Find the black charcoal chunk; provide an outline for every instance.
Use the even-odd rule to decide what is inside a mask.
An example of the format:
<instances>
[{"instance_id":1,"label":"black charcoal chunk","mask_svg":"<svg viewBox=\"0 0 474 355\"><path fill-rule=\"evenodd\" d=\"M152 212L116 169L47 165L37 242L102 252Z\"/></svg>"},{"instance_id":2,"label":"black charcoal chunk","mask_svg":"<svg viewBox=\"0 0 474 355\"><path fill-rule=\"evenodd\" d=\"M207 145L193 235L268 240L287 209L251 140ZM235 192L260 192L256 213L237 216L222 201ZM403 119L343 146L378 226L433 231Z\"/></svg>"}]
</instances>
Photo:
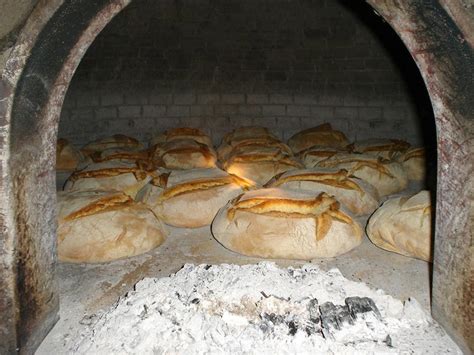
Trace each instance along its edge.
<instances>
[{"instance_id":1,"label":"black charcoal chunk","mask_svg":"<svg viewBox=\"0 0 474 355\"><path fill-rule=\"evenodd\" d=\"M388 347L393 347L392 340L390 336L391 335L387 335L387 336L383 342L387 344Z\"/></svg>"},{"instance_id":2,"label":"black charcoal chunk","mask_svg":"<svg viewBox=\"0 0 474 355\"><path fill-rule=\"evenodd\" d=\"M200 302L201 301L197 298L193 298L195 299L191 300L191 303L195 304L199 304Z\"/></svg>"},{"instance_id":3,"label":"black charcoal chunk","mask_svg":"<svg viewBox=\"0 0 474 355\"><path fill-rule=\"evenodd\" d=\"M344 300L347 306L353 319L357 319L358 315L371 312L375 315L378 320L382 320L381 315L377 307L372 299L367 297L349 297Z\"/></svg>"},{"instance_id":4,"label":"black charcoal chunk","mask_svg":"<svg viewBox=\"0 0 474 355\"><path fill-rule=\"evenodd\" d=\"M333 328L339 330L343 324L348 323L353 325L353 320L350 314L348 307L340 305L335 305L331 302L326 302L320 306L321 319L323 328L329 329Z\"/></svg>"},{"instance_id":5,"label":"black charcoal chunk","mask_svg":"<svg viewBox=\"0 0 474 355\"><path fill-rule=\"evenodd\" d=\"M287 323L289 330L289 334L293 336L297 333L298 328L297 324L293 321L291 321Z\"/></svg>"},{"instance_id":6,"label":"black charcoal chunk","mask_svg":"<svg viewBox=\"0 0 474 355\"><path fill-rule=\"evenodd\" d=\"M307 306L307 309L309 313L309 320L313 322L314 323L319 323L320 321L320 314L318 300L315 298L314 298L310 300Z\"/></svg>"},{"instance_id":7,"label":"black charcoal chunk","mask_svg":"<svg viewBox=\"0 0 474 355\"><path fill-rule=\"evenodd\" d=\"M273 313L267 314L269 313L263 313L261 316L262 319L276 325L283 323L285 320L284 316L280 315L277 315Z\"/></svg>"}]
</instances>

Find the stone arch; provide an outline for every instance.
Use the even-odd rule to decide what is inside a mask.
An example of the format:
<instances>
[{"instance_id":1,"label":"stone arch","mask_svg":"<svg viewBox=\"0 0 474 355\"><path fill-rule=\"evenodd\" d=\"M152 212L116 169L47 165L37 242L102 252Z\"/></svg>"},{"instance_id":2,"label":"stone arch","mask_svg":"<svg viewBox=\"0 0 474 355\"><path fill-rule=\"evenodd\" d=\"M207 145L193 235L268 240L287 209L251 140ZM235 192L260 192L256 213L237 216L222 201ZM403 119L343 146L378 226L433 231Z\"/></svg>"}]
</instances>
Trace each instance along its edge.
<instances>
[{"instance_id":1,"label":"stone arch","mask_svg":"<svg viewBox=\"0 0 474 355\"><path fill-rule=\"evenodd\" d=\"M61 106L70 81L83 55L98 33L132 0L45 0L39 2L21 32L3 73L0 83L0 225L2 232L0 243L0 281L5 287L0 288L0 314L4 315L0 321L0 350L7 353L19 347L22 352L32 352L57 320L58 294L54 281L56 228L54 175L55 171L55 145ZM472 172L474 164L470 154L474 144L474 116L473 45L474 22L467 6L463 6L463 0L428 0L421 2L410 2L399 0L366 0L400 36L419 68L428 90L435 115L438 139L438 179L432 312L464 349L472 345L473 337L469 332L470 318L469 305L472 289L472 237L474 208L471 203L474 198Z\"/></svg>"}]
</instances>

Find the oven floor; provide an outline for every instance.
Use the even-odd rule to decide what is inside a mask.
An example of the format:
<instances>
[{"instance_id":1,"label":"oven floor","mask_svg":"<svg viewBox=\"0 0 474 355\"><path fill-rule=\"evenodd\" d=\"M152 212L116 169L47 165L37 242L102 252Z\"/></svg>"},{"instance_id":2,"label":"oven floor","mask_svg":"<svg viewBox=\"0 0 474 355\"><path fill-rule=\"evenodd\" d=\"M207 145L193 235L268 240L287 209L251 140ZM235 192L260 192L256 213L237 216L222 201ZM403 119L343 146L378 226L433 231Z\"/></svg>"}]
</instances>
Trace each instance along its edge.
<instances>
[{"instance_id":1,"label":"oven floor","mask_svg":"<svg viewBox=\"0 0 474 355\"><path fill-rule=\"evenodd\" d=\"M122 295L132 288L135 283L145 277L164 277L179 270L184 263L205 264L214 264L229 263L240 264L259 263L262 259L242 256L226 249L213 239L208 227L190 230L171 229L167 241L160 247L144 255L107 264L91 265L59 264L57 276L60 290L60 319L39 348L36 354L67 353L69 341L77 336L80 329L97 311L110 306ZM356 281L363 281L371 287L383 289L387 293L402 300L412 297L416 298L424 308L429 309L430 272L431 264L385 251L375 246L365 237L363 242L359 247L344 255L329 259L315 259L310 261L325 270L337 267L346 278ZM307 262L302 261L272 260L282 266L298 266ZM366 219L360 219L361 224L365 225Z\"/></svg>"}]
</instances>

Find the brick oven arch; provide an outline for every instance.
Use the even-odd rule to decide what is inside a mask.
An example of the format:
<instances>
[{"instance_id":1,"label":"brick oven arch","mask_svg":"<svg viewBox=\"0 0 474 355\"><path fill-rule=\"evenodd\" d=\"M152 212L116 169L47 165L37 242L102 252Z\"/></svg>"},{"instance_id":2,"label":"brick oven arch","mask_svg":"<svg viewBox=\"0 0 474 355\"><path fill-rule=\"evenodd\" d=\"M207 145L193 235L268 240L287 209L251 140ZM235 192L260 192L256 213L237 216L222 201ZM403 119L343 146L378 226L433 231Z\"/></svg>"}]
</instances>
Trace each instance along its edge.
<instances>
[{"instance_id":1,"label":"brick oven arch","mask_svg":"<svg viewBox=\"0 0 474 355\"><path fill-rule=\"evenodd\" d=\"M56 141L61 108L69 84L76 69L86 50L100 32L131 0L45 0L39 2L26 23L8 60L0 82L0 224L2 234L0 241L0 284L7 287L0 287L0 353L11 353L17 348L27 353L35 349L57 320L58 302L58 290L54 277L56 262L56 222L55 159ZM469 310L473 278L472 262L473 248L472 243L474 186L472 149L474 145L474 79L474 34L473 11L461 0L427 0L422 2L395 0L366 0L399 35L417 64L429 92L436 120L438 148L438 178L432 301L432 314L465 350L473 346L473 336L469 328L472 314Z\"/></svg>"}]
</instances>

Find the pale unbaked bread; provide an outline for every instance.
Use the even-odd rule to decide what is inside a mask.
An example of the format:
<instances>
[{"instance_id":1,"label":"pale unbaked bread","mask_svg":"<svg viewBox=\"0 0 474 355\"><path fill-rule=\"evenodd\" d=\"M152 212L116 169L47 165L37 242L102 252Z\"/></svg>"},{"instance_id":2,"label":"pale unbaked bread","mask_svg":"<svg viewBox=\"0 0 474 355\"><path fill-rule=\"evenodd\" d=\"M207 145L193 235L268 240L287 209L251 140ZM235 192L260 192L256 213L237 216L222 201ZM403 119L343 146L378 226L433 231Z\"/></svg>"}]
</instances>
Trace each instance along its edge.
<instances>
[{"instance_id":1,"label":"pale unbaked bread","mask_svg":"<svg viewBox=\"0 0 474 355\"><path fill-rule=\"evenodd\" d=\"M148 185L138 195L139 199L151 208L166 224L177 227L196 228L210 225L218 210L230 200L242 193L246 190L253 187L252 183L235 176L230 175L219 169L211 169L177 170L170 173L167 179L162 179L158 186Z\"/></svg>"},{"instance_id":2,"label":"pale unbaked bread","mask_svg":"<svg viewBox=\"0 0 474 355\"><path fill-rule=\"evenodd\" d=\"M142 144L137 140L131 137L126 136L121 134L117 134L110 137L103 138L90 143L85 146L80 150L87 156L88 156L94 153L113 148L124 148L140 150L144 148Z\"/></svg>"},{"instance_id":3,"label":"pale unbaked bread","mask_svg":"<svg viewBox=\"0 0 474 355\"><path fill-rule=\"evenodd\" d=\"M162 244L166 236L164 226L148 208L142 204L134 202L128 195L120 192L92 191L78 191L74 192L59 192L58 197L58 256L60 261L79 263L95 263L106 262L142 254Z\"/></svg>"},{"instance_id":4,"label":"pale unbaked bread","mask_svg":"<svg viewBox=\"0 0 474 355\"><path fill-rule=\"evenodd\" d=\"M157 144L161 144L175 140L190 139L202 144L212 147L212 142L210 137L200 129L187 127L180 127L165 131L165 132L156 136L151 140L150 145L153 146Z\"/></svg>"},{"instance_id":5,"label":"pale unbaked bread","mask_svg":"<svg viewBox=\"0 0 474 355\"><path fill-rule=\"evenodd\" d=\"M344 148L328 147L316 145L309 148L299 153L298 155L305 167L314 167L320 162L333 156L337 154L347 152Z\"/></svg>"},{"instance_id":6,"label":"pale unbaked bread","mask_svg":"<svg viewBox=\"0 0 474 355\"><path fill-rule=\"evenodd\" d=\"M66 140L61 138L57 140L56 161L56 170L59 172L72 172L86 160L83 154Z\"/></svg>"},{"instance_id":7,"label":"pale unbaked bread","mask_svg":"<svg viewBox=\"0 0 474 355\"><path fill-rule=\"evenodd\" d=\"M428 261L432 261L431 207L430 192L425 190L410 197L399 197L387 200L371 217L368 223L367 230L368 237L374 244L383 249L404 255Z\"/></svg>"},{"instance_id":8,"label":"pale unbaked bread","mask_svg":"<svg viewBox=\"0 0 474 355\"><path fill-rule=\"evenodd\" d=\"M223 165L224 169L229 173L254 181L258 185L263 185L276 175L286 171L304 167L297 160L284 154L279 151L273 153L269 153L262 149L262 154L256 151L252 154L232 155Z\"/></svg>"},{"instance_id":9,"label":"pale unbaked bread","mask_svg":"<svg viewBox=\"0 0 474 355\"><path fill-rule=\"evenodd\" d=\"M134 198L139 190L149 182L154 176L155 172L146 170L135 163L130 163L118 161L107 161L100 163L95 163L91 164L84 169L73 173L68 179L65 185L64 191L94 190L117 191L124 192Z\"/></svg>"},{"instance_id":10,"label":"pale unbaked bread","mask_svg":"<svg viewBox=\"0 0 474 355\"><path fill-rule=\"evenodd\" d=\"M152 149L151 158L154 166L160 167L164 167L168 169L183 169L206 168L212 168L216 167L217 157L216 153L213 148L191 139L177 139L162 144L158 144Z\"/></svg>"},{"instance_id":11,"label":"pale unbaked bread","mask_svg":"<svg viewBox=\"0 0 474 355\"><path fill-rule=\"evenodd\" d=\"M362 229L349 215L339 209L339 204L335 199L323 193L315 197L312 193L274 188L250 191L231 201L219 211L212 224L212 235L225 247L235 252L249 256L268 258L301 259L309 259L321 257L334 257L347 252L358 246L362 240Z\"/></svg>"},{"instance_id":12,"label":"pale unbaked bread","mask_svg":"<svg viewBox=\"0 0 474 355\"><path fill-rule=\"evenodd\" d=\"M332 127L329 123L325 123L316 127L304 130L295 134L288 140L288 144L295 154L316 145L330 147L343 148L349 144L347 137L342 132L332 129Z\"/></svg>"},{"instance_id":13,"label":"pale unbaked bread","mask_svg":"<svg viewBox=\"0 0 474 355\"><path fill-rule=\"evenodd\" d=\"M329 158L318 163L315 167L346 169L352 175L366 181L375 187L381 197L404 190L408 184L408 179L407 174L399 162L390 161L370 155L364 154L351 154L344 153L337 154Z\"/></svg>"},{"instance_id":14,"label":"pale unbaked bread","mask_svg":"<svg viewBox=\"0 0 474 355\"><path fill-rule=\"evenodd\" d=\"M376 189L371 185L363 180L350 176L347 170L328 169L320 168L294 170L281 174L274 179L265 187L276 187L295 190L303 190L310 191L316 194L323 192L335 197L337 201L341 202L353 215L365 215L370 214L378 208L379 204L379 198Z\"/></svg>"},{"instance_id":15,"label":"pale unbaked bread","mask_svg":"<svg viewBox=\"0 0 474 355\"><path fill-rule=\"evenodd\" d=\"M407 142L402 140L394 139L367 139L365 140L357 141L353 143L348 147L352 152L357 153L363 153L386 159L392 159L398 154L407 150L411 145Z\"/></svg>"},{"instance_id":16,"label":"pale unbaked bread","mask_svg":"<svg viewBox=\"0 0 474 355\"><path fill-rule=\"evenodd\" d=\"M424 181L426 178L426 165L425 148L410 148L405 152L401 154L397 159L402 165L406 171L408 176L408 180L420 181Z\"/></svg>"}]
</instances>

